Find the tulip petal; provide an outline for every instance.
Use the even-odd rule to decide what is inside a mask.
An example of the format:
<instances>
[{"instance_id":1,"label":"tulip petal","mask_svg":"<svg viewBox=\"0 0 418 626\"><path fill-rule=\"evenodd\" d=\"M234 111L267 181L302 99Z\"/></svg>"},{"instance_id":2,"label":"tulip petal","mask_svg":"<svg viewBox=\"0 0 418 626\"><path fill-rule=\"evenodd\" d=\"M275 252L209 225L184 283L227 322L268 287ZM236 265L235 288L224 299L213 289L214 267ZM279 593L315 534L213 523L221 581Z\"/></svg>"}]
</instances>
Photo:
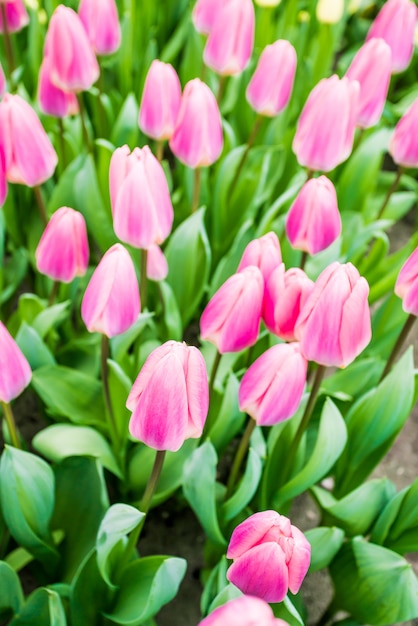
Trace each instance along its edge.
<instances>
[{"instance_id":1,"label":"tulip petal","mask_svg":"<svg viewBox=\"0 0 418 626\"><path fill-rule=\"evenodd\" d=\"M259 544L271 527L278 523L280 516L276 511L270 510L260 512L256 513L245 520L235 528L232 534L226 555L228 559L235 559L241 556L249 549Z\"/></svg>"},{"instance_id":2,"label":"tulip petal","mask_svg":"<svg viewBox=\"0 0 418 626\"><path fill-rule=\"evenodd\" d=\"M291 529L294 542L292 555L288 564L289 586L291 593L296 594L299 590L309 568L311 555L311 546L302 532L292 524Z\"/></svg>"}]
</instances>

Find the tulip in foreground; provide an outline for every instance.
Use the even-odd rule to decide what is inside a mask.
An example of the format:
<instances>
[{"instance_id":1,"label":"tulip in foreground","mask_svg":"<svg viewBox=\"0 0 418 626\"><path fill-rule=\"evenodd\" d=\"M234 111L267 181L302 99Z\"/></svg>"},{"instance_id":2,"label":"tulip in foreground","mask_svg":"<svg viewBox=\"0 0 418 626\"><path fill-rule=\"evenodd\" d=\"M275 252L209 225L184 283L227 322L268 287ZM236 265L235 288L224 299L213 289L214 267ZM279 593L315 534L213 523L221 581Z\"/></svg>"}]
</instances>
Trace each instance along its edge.
<instances>
[{"instance_id":1,"label":"tulip in foreground","mask_svg":"<svg viewBox=\"0 0 418 626\"><path fill-rule=\"evenodd\" d=\"M23 0L1 0L3 5L4 3L6 18L8 32L17 32L21 30L29 24L29 16ZM0 32L3 33L5 32L2 13L0 11Z\"/></svg>"},{"instance_id":2,"label":"tulip in foreground","mask_svg":"<svg viewBox=\"0 0 418 626\"><path fill-rule=\"evenodd\" d=\"M71 115L77 114L79 110L77 98L74 93L65 91L54 85L51 80L49 59L45 57L42 62L39 73L38 92L38 99L41 110L48 115L62 118Z\"/></svg>"},{"instance_id":3,"label":"tulip in foreground","mask_svg":"<svg viewBox=\"0 0 418 626\"><path fill-rule=\"evenodd\" d=\"M97 55L109 55L117 51L120 45L121 39L121 30L115 0L81 0L78 9L78 13L86 31L90 42L94 50Z\"/></svg>"},{"instance_id":4,"label":"tulip in foreground","mask_svg":"<svg viewBox=\"0 0 418 626\"><path fill-rule=\"evenodd\" d=\"M257 266L260 270L266 282L270 275L276 267L280 265L282 260L280 245L277 235L272 231L259 238L252 240L246 247L241 258L237 271L238 272L251 265Z\"/></svg>"},{"instance_id":5,"label":"tulip in foreground","mask_svg":"<svg viewBox=\"0 0 418 626\"><path fill-rule=\"evenodd\" d=\"M28 362L15 341L9 333L4 325L0 320L0 401L8 403L15 398L20 395L30 382L32 376L32 372Z\"/></svg>"},{"instance_id":6,"label":"tulip in foreground","mask_svg":"<svg viewBox=\"0 0 418 626\"><path fill-rule=\"evenodd\" d=\"M292 524L288 518L280 515L276 511L269 510L253 514L233 530L226 557L234 560L227 572L227 579L240 589L243 593L261 598L267 602L277 603L283 601L289 591L295 595L299 590L310 565L310 557L311 549L309 543L301 531Z\"/></svg>"},{"instance_id":7,"label":"tulip in foreground","mask_svg":"<svg viewBox=\"0 0 418 626\"><path fill-rule=\"evenodd\" d=\"M403 265L398 276L395 286L395 294L402 299L402 306L404 311L417 316L418 314L418 249L417 247Z\"/></svg>"},{"instance_id":8,"label":"tulip in foreground","mask_svg":"<svg viewBox=\"0 0 418 626\"><path fill-rule=\"evenodd\" d=\"M284 621L275 617L272 610L268 604L259 598L244 595L229 601L225 604L216 608L213 612L200 622L198 626L290 626Z\"/></svg>"},{"instance_id":9,"label":"tulip in foreground","mask_svg":"<svg viewBox=\"0 0 418 626\"><path fill-rule=\"evenodd\" d=\"M410 168L414 168L418 167L418 97L401 118L396 126L391 139L389 147L389 151L395 163L403 167Z\"/></svg>"},{"instance_id":10,"label":"tulip in foreground","mask_svg":"<svg viewBox=\"0 0 418 626\"><path fill-rule=\"evenodd\" d=\"M136 380L128 397L126 405L132 413L129 429L132 436L154 449L177 451L187 438L199 438L202 434L208 410L209 395L206 365L202 355L197 348L175 341L168 341L156 349L149 355Z\"/></svg>"},{"instance_id":11,"label":"tulip in foreground","mask_svg":"<svg viewBox=\"0 0 418 626\"><path fill-rule=\"evenodd\" d=\"M139 112L139 126L143 133L157 140L165 140L170 139L174 131L181 102L181 85L177 74L173 66L155 59L152 63L146 77Z\"/></svg>"}]
</instances>

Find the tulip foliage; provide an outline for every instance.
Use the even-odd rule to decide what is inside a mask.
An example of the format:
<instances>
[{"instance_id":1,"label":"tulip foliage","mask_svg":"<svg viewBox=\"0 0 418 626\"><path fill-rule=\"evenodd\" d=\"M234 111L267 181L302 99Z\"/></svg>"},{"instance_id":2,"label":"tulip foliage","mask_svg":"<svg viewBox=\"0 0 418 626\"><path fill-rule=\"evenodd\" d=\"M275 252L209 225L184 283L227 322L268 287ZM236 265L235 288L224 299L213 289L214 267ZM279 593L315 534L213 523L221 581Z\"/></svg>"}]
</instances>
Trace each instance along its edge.
<instances>
[{"instance_id":1,"label":"tulip foliage","mask_svg":"<svg viewBox=\"0 0 418 626\"><path fill-rule=\"evenodd\" d=\"M418 579L409 556L418 550L418 480L406 485L383 475L381 465L414 409L417 385L410 331L418 314L418 235L411 227L406 242L395 241L393 226L411 216L418 198L418 109L414 39L418 10L414 0L364 2L248 0L77 0L63 4L0 0L0 573L0 623L15 626L165 626L323 626L335 624L386 626L418 618ZM183 528L192 517L199 524L205 545L171 545L160 535L157 549L149 538L158 514ZM200 599L185 580L191 548L199 555ZM327 570L329 583L314 590L321 608L312 607L305 590L318 570ZM294 520L305 503L315 510L314 520ZM182 589L190 606L170 605Z\"/></svg>"}]
</instances>

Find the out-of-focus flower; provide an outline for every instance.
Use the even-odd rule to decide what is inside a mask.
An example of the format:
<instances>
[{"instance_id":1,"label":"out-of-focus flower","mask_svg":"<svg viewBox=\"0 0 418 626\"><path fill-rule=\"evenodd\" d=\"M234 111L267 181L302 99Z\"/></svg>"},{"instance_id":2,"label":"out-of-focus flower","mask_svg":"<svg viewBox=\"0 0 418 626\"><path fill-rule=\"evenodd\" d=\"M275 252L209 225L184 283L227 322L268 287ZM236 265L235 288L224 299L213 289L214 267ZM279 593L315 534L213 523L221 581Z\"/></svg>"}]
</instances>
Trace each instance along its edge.
<instances>
[{"instance_id":1,"label":"out-of-focus flower","mask_svg":"<svg viewBox=\"0 0 418 626\"><path fill-rule=\"evenodd\" d=\"M67 92L55 86L51 81L50 77L49 60L45 57L42 61L39 74L38 95L39 104L42 111L49 115L61 118L71 115L77 114L79 110L78 103L76 96L73 92Z\"/></svg>"},{"instance_id":2,"label":"out-of-focus flower","mask_svg":"<svg viewBox=\"0 0 418 626\"><path fill-rule=\"evenodd\" d=\"M327 24L335 24L339 22L342 18L344 13L344 0L318 0L316 8L316 16L319 22Z\"/></svg>"},{"instance_id":3,"label":"out-of-focus flower","mask_svg":"<svg viewBox=\"0 0 418 626\"><path fill-rule=\"evenodd\" d=\"M78 13L87 33L90 42L97 55L108 55L113 53L119 48L121 39L121 30L115 0L81 0L78 9Z\"/></svg>"},{"instance_id":4,"label":"out-of-focus flower","mask_svg":"<svg viewBox=\"0 0 418 626\"><path fill-rule=\"evenodd\" d=\"M18 32L28 25L29 21L29 16L25 7L23 0L2 0L2 2L5 6L6 19L9 32ZM0 32L4 33L3 17L0 11Z\"/></svg>"},{"instance_id":5,"label":"out-of-focus flower","mask_svg":"<svg viewBox=\"0 0 418 626\"><path fill-rule=\"evenodd\" d=\"M402 167L411 168L418 167L418 97L401 118L396 126L390 141L389 152L395 162Z\"/></svg>"},{"instance_id":6,"label":"out-of-focus flower","mask_svg":"<svg viewBox=\"0 0 418 626\"><path fill-rule=\"evenodd\" d=\"M213 612L200 622L198 626L289 626L287 622L275 617L272 610L268 604L259 598L244 595L229 601L225 604L216 608Z\"/></svg>"},{"instance_id":7,"label":"out-of-focus flower","mask_svg":"<svg viewBox=\"0 0 418 626\"><path fill-rule=\"evenodd\" d=\"M192 12L192 20L195 28L199 33L207 34L211 31L214 22L218 14L225 2L225 0L197 0Z\"/></svg>"},{"instance_id":8,"label":"out-of-focus flower","mask_svg":"<svg viewBox=\"0 0 418 626\"><path fill-rule=\"evenodd\" d=\"M139 113L139 127L145 134L157 140L163 140L170 139L174 131L175 126L181 103L181 85L177 74L173 66L155 59L152 63L146 77Z\"/></svg>"},{"instance_id":9,"label":"out-of-focus flower","mask_svg":"<svg viewBox=\"0 0 418 626\"><path fill-rule=\"evenodd\" d=\"M0 401L8 403L13 399L20 395L30 382L32 376L32 372L28 362L15 341L9 333L4 325L0 320Z\"/></svg>"},{"instance_id":10,"label":"out-of-focus flower","mask_svg":"<svg viewBox=\"0 0 418 626\"><path fill-rule=\"evenodd\" d=\"M398 276L395 286L395 294L401 298L403 310L416 316L418 315L418 246L408 258L402 267Z\"/></svg>"},{"instance_id":11,"label":"out-of-focus flower","mask_svg":"<svg viewBox=\"0 0 418 626\"><path fill-rule=\"evenodd\" d=\"M161 249L158 245L154 244L148 248L147 253L147 268L146 270L147 278L154 281L161 281L165 279L168 273L168 264L165 256Z\"/></svg>"},{"instance_id":12,"label":"out-of-focus flower","mask_svg":"<svg viewBox=\"0 0 418 626\"><path fill-rule=\"evenodd\" d=\"M5 202L7 195L8 189L6 176L5 159L3 148L0 143L0 207L2 207Z\"/></svg>"}]
</instances>

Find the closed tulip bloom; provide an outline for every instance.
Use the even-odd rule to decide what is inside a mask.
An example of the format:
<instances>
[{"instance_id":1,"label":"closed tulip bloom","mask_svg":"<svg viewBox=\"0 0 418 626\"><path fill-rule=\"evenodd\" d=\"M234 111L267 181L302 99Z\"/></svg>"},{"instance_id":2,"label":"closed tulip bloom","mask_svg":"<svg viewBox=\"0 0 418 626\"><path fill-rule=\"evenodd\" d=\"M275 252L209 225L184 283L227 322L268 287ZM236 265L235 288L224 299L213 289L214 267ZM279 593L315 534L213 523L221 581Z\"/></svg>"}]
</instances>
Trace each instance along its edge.
<instances>
[{"instance_id":1,"label":"closed tulip bloom","mask_svg":"<svg viewBox=\"0 0 418 626\"><path fill-rule=\"evenodd\" d=\"M175 341L168 341L153 351L147 359L136 380L128 397L126 405L132 413L129 429L132 436L157 450L177 451L187 438L197 438L201 436L207 415L209 399L207 371L204 358L197 348Z\"/></svg>"},{"instance_id":2,"label":"closed tulip bloom","mask_svg":"<svg viewBox=\"0 0 418 626\"><path fill-rule=\"evenodd\" d=\"M82 214L69 207L62 207L53 214L44 231L37 247L35 255L38 270L54 280L67 283L72 281L77 276L83 276L86 272L88 264L89 252L86 225Z\"/></svg>"},{"instance_id":3,"label":"closed tulip bloom","mask_svg":"<svg viewBox=\"0 0 418 626\"><path fill-rule=\"evenodd\" d=\"M78 14L83 24L88 36L90 42L94 50L97 55L108 55L113 53L118 50L121 40L121 31L116 4L114 0L81 0L78 9Z\"/></svg>"},{"instance_id":4,"label":"closed tulip bloom","mask_svg":"<svg viewBox=\"0 0 418 626\"><path fill-rule=\"evenodd\" d=\"M154 281L160 281L164 280L167 276L168 272L168 264L165 256L161 249L158 245L154 244L148 248L147 253L147 268L146 270L147 278Z\"/></svg>"},{"instance_id":5,"label":"closed tulip bloom","mask_svg":"<svg viewBox=\"0 0 418 626\"><path fill-rule=\"evenodd\" d=\"M243 593L261 598L270 603L277 603L283 601L289 589L294 595L298 592L309 567L311 549L309 543L301 531L291 523L287 517L279 515L276 511L268 510L252 515L236 527L232 534L226 557L235 560L227 572L227 579L240 589Z\"/></svg>"},{"instance_id":6,"label":"closed tulip bloom","mask_svg":"<svg viewBox=\"0 0 418 626\"><path fill-rule=\"evenodd\" d=\"M29 16L25 7L23 0L1 0L5 7L6 18L8 30L10 32L18 32L28 25L29 21ZM4 34L4 28L2 12L0 12L0 32Z\"/></svg>"},{"instance_id":7,"label":"closed tulip bloom","mask_svg":"<svg viewBox=\"0 0 418 626\"><path fill-rule=\"evenodd\" d=\"M259 59L257 67L246 90L246 98L253 109L259 114L272 117L278 114L287 106L292 92L297 62L296 52L291 43L286 40L279 40L274 43L265 47Z\"/></svg>"},{"instance_id":8,"label":"closed tulip bloom","mask_svg":"<svg viewBox=\"0 0 418 626\"><path fill-rule=\"evenodd\" d=\"M395 128L389 144L389 152L396 163L403 167L410 168L414 168L418 167L418 97L401 118Z\"/></svg>"},{"instance_id":9,"label":"closed tulip bloom","mask_svg":"<svg viewBox=\"0 0 418 626\"><path fill-rule=\"evenodd\" d=\"M280 245L277 235L272 231L259 238L252 240L246 247L241 258L237 271L238 272L251 265L256 266L259 268L266 282L274 269L281 264L282 260Z\"/></svg>"},{"instance_id":10,"label":"closed tulip bloom","mask_svg":"<svg viewBox=\"0 0 418 626\"><path fill-rule=\"evenodd\" d=\"M23 184L31 187L40 185L52 176L56 167L58 159L55 151L37 115L30 105L18 95L14 95L7 93L0 103L0 143L4 149L6 176L8 182Z\"/></svg>"},{"instance_id":11,"label":"closed tulip bloom","mask_svg":"<svg viewBox=\"0 0 418 626\"><path fill-rule=\"evenodd\" d=\"M54 85L65 91L79 92L89 89L97 80L100 72L98 63L84 27L78 14L70 8L60 4L55 10L51 18L45 40L44 56L49 58L50 78Z\"/></svg>"},{"instance_id":12,"label":"closed tulip bloom","mask_svg":"<svg viewBox=\"0 0 418 626\"><path fill-rule=\"evenodd\" d=\"M198 626L289 626L287 622L275 617L271 608L268 604L259 598L243 595L218 607L209 615L200 622Z\"/></svg>"},{"instance_id":13,"label":"closed tulip bloom","mask_svg":"<svg viewBox=\"0 0 418 626\"><path fill-rule=\"evenodd\" d=\"M6 175L5 158L3 149L0 143L0 207L4 205L7 195L8 189Z\"/></svg>"},{"instance_id":14,"label":"closed tulip bloom","mask_svg":"<svg viewBox=\"0 0 418 626\"><path fill-rule=\"evenodd\" d=\"M380 38L384 39L391 49L391 63L392 73L398 73L404 71L409 65L412 58L414 47L414 37L417 18L417 8L413 1L407 0L387 0L384 4L371 26L367 35L366 42L373 38Z\"/></svg>"},{"instance_id":15,"label":"closed tulip bloom","mask_svg":"<svg viewBox=\"0 0 418 626\"><path fill-rule=\"evenodd\" d=\"M298 268L291 268L286 271L283 263L272 272L266 284L263 311L263 319L268 330L276 335L285 341L295 341L295 326L301 310L305 304L314 286L314 282L308 278L304 271Z\"/></svg>"},{"instance_id":16,"label":"closed tulip bloom","mask_svg":"<svg viewBox=\"0 0 418 626\"><path fill-rule=\"evenodd\" d=\"M145 134L157 140L163 140L170 139L173 134L179 112L181 101L181 85L177 74L173 66L167 63L164 63L156 59L152 62L146 78L139 113L139 127Z\"/></svg>"},{"instance_id":17,"label":"closed tulip bloom","mask_svg":"<svg viewBox=\"0 0 418 626\"><path fill-rule=\"evenodd\" d=\"M173 209L168 187L163 168L147 146L141 149L135 148L131 154L127 145L115 150L111 158L109 176L110 193L114 230L120 240L138 248L147 249L153 244L161 244L171 231L173 220Z\"/></svg>"},{"instance_id":18,"label":"closed tulip bloom","mask_svg":"<svg viewBox=\"0 0 418 626\"><path fill-rule=\"evenodd\" d=\"M79 112L78 102L76 96L73 92L67 92L57 87L51 82L50 75L49 60L45 57L42 61L39 74L38 95L38 99L41 110L48 115L54 116L60 118L75 114Z\"/></svg>"},{"instance_id":19,"label":"closed tulip bloom","mask_svg":"<svg viewBox=\"0 0 418 626\"><path fill-rule=\"evenodd\" d=\"M4 325L0 320L0 401L8 403L13 399L20 395L31 381L32 373L30 366L28 362L15 341L9 333Z\"/></svg>"},{"instance_id":20,"label":"closed tulip bloom","mask_svg":"<svg viewBox=\"0 0 418 626\"><path fill-rule=\"evenodd\" d=\"M361 277L357 269L350 263L343 265L335 261L323 271L318 278L313 289L302 310L295 327L295 336L300 341L302 354L308 359L324 366L347 367L369 343L371 338L371 332L370 311L367 299L369 291L369 286L365 278Z\"/></svg>"},{"instance_id":21,"label":"closed tulip bloom","mask_svg":"<svg viewBox=\"0 0 418 626\"><path fill-rule=\"evenodd\" d=\"M330 246L338 237L341 232L341 219L338 207L336 191L332 182L324 176L307 180L292 205L286 218L286 234L292 246L297 249L302 250L314 255Z\"/></svg>"},{"instance_id":22,"label":"closed tulip bloom","mask_svg":"<svg viewBox=\"0 0 418 626\"><path fill-rule=\"evenodd\" d=\"M292 147L300 164L312 170L330 171L348 158L352 151L360 88L358 83L345 77L340 79L335 75L327 79L322 79L311 92L305 104L297 124L297 128Z\"/></svg>"},{"instance_id":23,"label":"closed tulip bloom","mask_svg":"<svg viewBox=\"0 0 418 626\"><path fill-rule=\"evenodd\" d=\"M404 264L401 269L395 285L395 294L401 298L403 310L416 316L418 315L418 249L417 247Z\"/></svg>"},{"instance_id":24,"label":"closed tulip bloom","mask_svg":"<svg viewBox=\"0 0 418 626\"><path fill-rule=\"evenodd\" d=\"M89 332L98 332L110 338L128 330L138 318L140 311L140 300L138 284L134 266L130 256L126 249L120 244L115 244L106 252L93 273L84 295L81 310L81 316Z\"/></svg>"},{"instance_id":25,"label":"closed tulip bloom","mask_svg":"<svg viewBox=\"0 0 418 626\"><path fill-rule=\"evenodd\" d=\"M230 0L222 5L216 15L205 46L203 57L205 64L220 75L235 75L241 73L249 63L254 45L255 15L252 0Z\"/></svg>"},{"instance_id":26,"label":"closed tulip bloom","mask_svg":"<svg viewBox=\"0 0 418 626\"><path fill-rule=\"evenodd\" d=\"M196 168L210 165L218 159L223 149L223 142L222 123L218 105L214 95L208 86L199 79L193 79L187 83L184 89L180 108L174 132L169 144L174 155L182 162L191 168Z\"/></svg>"},{"instance_id":27,"label":"closed tulip bloom","mask_svg":"<svg viewBox=\"0 0 418 626\"><path fill-rule=\"evenodd\" d=\"M197 0L192 11L192 20L196 31L205 34L209 34L213 27L213 24L218 14L226 0Z\"/></svg>"}]
</instances>

